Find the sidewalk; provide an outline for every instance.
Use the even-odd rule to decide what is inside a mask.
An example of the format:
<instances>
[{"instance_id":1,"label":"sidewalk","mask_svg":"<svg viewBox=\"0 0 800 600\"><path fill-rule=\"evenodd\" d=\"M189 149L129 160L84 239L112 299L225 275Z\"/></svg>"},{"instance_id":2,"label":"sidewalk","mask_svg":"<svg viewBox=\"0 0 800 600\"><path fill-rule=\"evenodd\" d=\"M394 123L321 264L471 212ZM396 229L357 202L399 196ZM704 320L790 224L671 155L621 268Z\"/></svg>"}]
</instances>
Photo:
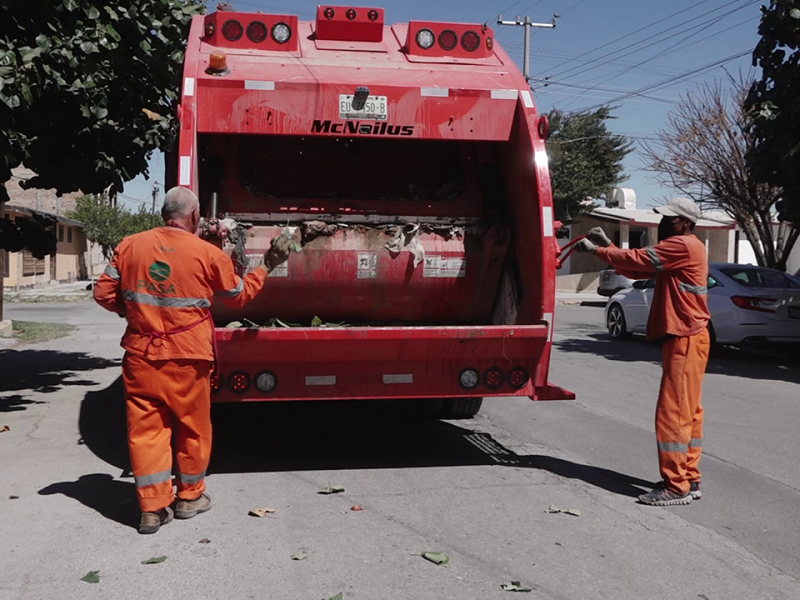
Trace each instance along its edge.
<instances>
[{"instance_id":1,"label":"sidewalk","mask_svg":"<svg viewBox=\"0 0 800 600\"><path fill-rule=\"evenodd\" d=\"M605 306L607 302L607 298L598 294L590 292L577 293L573 292L566 292L556 291L556 305L575 305L598 306Z\"/></svg>"},{"instance_id":2,"label":"sidewalk","mask_svg":"<svg viewBox=\"0 0 800 600\"><path fill-rule=\"evenodd\" d=\"M67 302L87 300L92 298L92 291L87 289L90 285L90 280L76 282L49 284L43 287L18 290L8 289L3 290L4 296L4 302Z\"/></svg>"}]
</instances>

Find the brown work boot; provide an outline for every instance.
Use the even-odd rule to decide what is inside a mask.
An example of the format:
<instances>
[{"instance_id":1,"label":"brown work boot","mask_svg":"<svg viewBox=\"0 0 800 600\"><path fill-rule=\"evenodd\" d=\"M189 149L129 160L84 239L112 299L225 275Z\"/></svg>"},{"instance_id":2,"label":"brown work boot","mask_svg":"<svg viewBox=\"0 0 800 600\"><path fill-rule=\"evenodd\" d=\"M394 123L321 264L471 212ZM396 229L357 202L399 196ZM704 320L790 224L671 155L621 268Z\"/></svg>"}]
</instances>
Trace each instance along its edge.
<instances>
[{"instance_id":1,"label":"brown work boot","mask_svg":"<svg viewBox=\"0 0 800 600\"><path fill-rule=\"evenodd\" d=\"M160 529L161 525L165 525L169 523L173 520L173 510L167 507L157 512L142 512L138 532L141 534L151 534L155 533Z\"/></svg>"},{"instance_id":2,"label":"brown work boot","mask_svg":"<svg viewBox=\"0 0 800 600\"><path fill-rule=\"evenodd\" d=\"M175 510L175 517L179 519L188 519L211 509L212 505L210 497L203 493L200 497L194 500L186 500L178 499Z\"/></svg>"}]
</instances>

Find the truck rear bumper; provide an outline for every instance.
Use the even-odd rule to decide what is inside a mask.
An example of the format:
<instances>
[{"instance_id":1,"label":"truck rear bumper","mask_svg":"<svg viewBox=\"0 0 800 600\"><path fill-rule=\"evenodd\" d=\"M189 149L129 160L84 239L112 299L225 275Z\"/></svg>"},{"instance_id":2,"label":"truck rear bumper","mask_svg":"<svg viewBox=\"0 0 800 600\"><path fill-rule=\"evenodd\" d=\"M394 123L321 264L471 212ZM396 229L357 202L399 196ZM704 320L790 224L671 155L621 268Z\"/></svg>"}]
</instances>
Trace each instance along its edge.
<instances>
[{"instance_id":1,"label":"truck rear bumper","mask_svg":"<svg viewBox=\"0 0 800 600\"><path fill-rule=\"evenodd\" d=\"M535 399L551 399L575 397L547 383L531 381L548 340L548 323L519 326L407 327L216 329L219 368L213 382L213 401L258 401L513 396L528 396Z\"/></svg>"}]
</instances>

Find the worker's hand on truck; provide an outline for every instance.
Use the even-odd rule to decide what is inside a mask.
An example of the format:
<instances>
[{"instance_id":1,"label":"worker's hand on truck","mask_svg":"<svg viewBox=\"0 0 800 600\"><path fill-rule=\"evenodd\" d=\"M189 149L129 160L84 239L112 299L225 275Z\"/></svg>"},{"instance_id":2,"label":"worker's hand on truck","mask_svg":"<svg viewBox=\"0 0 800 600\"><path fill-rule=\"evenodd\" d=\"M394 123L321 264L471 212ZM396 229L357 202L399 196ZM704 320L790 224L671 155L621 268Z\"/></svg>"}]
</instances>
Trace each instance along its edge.
<instances>
[{"instance_id":1,"label":"worker's hand on truck","mask_svg":"<svg viewBox=\"0 0 800 600\"><path fill-rule=\"evenodd\" d=\"M576 251L581 253L584 252L588 252L595 253L597 249L597 246L586 238L579 240L575 246Z\"/></svg>"},{"instance_id":2,"label":"worker's hand on truck","mask_svg":"<svg viewBox=\"0 0 800 600\"><path fill-rule=\"evenodd\" d=\"M280 235L272 240L270 249L265 253L263 262L270 273L278 266L283 263L288 259L290 252L290 248L292 241L288 236Z\"/></svg>"},{"instance_id":3,"label":"worker's hand on truck","mask_svg":"<svg viewBox=\"0 0 800 600\"><path fill-rule=\"evenodd\" d=\"M611 245L611 241L601 227L594 227L587 233L586 237L589 241L598 246L603 247L607 247Z\"/></svg>"}]
</instances>

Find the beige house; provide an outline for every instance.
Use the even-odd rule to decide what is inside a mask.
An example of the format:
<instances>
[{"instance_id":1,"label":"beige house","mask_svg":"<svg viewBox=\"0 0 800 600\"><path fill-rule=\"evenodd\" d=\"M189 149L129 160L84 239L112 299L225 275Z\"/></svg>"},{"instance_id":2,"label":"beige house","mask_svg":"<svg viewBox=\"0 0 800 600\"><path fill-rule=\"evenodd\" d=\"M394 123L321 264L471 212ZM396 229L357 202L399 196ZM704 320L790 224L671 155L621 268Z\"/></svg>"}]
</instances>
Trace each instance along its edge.
<instances>
[{"instance_id":1,"label":"beige house","mask_svg":"<svg viewBox=\"0 0 800 600\"><path fill-rule=\"evenodd\" d=\"M55 254L37 260L27 249L20 252L4 252L3 271L3 287L13 289L44 286L52 282L67 282L96 277L102 272L107 263L98 247L88 242L84 235L82 223L65 217L66 213L75 208L76 194L59 196L52 190L26 190L19 184L35 174L31 171L22 167L13 170L11 179L4 185L11 199L1 207L0 217L13 220L19 217L29 218L37 214L56 220L55 230L57 245Z\"/></svg>"}]
</instances>

